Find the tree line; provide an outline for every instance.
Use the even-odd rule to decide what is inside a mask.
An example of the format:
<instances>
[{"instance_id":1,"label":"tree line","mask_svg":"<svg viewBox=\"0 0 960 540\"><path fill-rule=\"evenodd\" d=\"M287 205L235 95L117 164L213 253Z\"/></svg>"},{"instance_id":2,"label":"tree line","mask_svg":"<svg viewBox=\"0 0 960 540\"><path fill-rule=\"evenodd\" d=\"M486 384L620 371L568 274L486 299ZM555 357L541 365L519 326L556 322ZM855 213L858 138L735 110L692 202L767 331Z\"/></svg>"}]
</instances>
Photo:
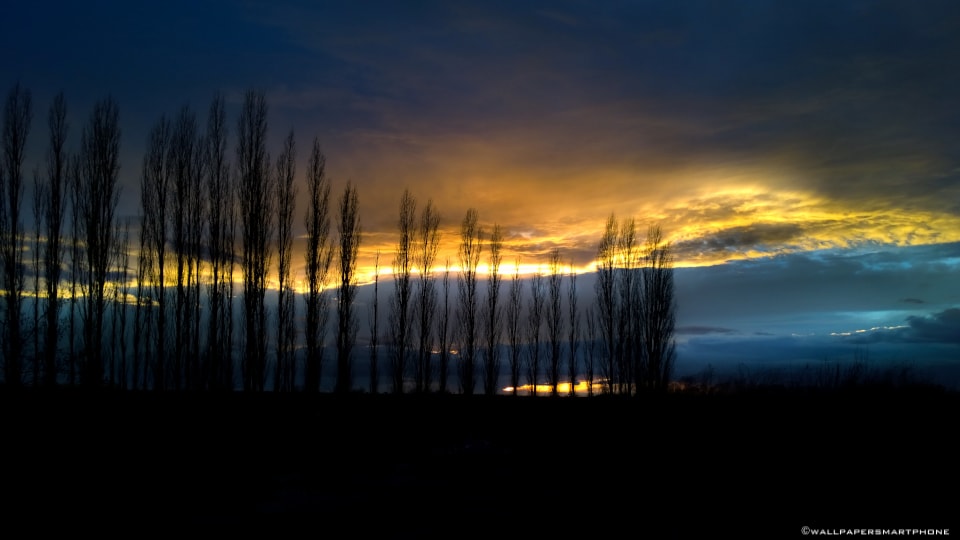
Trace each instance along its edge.
<instances>
[{"instance_id":1,"label":"tree line","mask_svg":"<svg viewBox=\"0 0 960 540\"><path fill-rule=\"evenodd\" d=\"M9 91L4 108L0 170L0 259L3 374L7 387L71 385L163 390L320 392L327 362L334 361L334 392L353 392L360 322L357 266L363 234L357 188L349 181L335 197L318 137L307 147L305 239L294 235L295 203L298 197L296 137L289 131L276 158L267 152L268 107L264 92L247 91L232 130L227 120L224 96L216 95L203 115L185 104L174 116L161 115L151 127L140 168L139 223L121 222L118 216L120 127L117 103L109 98L97 102L83 126L76 151L67 150L70 128L65 97L57 94L49 108L44 162L33 170L33 232L24 225L25 150L33 118L31 93L18 84ZM400 197L385 328L381 320L379 251L366 316L370 392L448 392L497 394L505 373L510 393L634 393L667 389L674 362L675 305L671 248L656 225L641 241L635 220L609 217L598 245L594 302L578 306L578 275L557 248L549 252L545 270L523 278L518 258L510 271L503 261L505 230L497 223L486 229L472 207L460 222L457 258L438 261L441 214L430 198L422 206L408 189ZM291 273L295 242L302 242L305 273L299 293ZM267 291L276 289L276 305L267 305ZM387 371L389 384L380 384L380 371Z\"/></svg>"}]
</instances>

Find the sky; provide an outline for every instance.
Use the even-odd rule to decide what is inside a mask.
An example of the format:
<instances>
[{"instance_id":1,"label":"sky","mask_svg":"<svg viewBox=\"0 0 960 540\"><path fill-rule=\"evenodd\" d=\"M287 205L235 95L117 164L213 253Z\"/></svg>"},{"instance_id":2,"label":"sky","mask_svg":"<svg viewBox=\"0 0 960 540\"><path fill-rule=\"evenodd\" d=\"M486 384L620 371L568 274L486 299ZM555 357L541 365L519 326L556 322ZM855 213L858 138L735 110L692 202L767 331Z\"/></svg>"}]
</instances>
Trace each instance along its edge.
<instances>
[{"instance_id":1,"label":"sky","mask_svg":"<svg viewBox=\"0 0 960 540\"><path fill-rule=\"evenodd\" d=\"M408 188L421 207L431 198L442 215L442 258L455 255L459 224L469 207L476 208L485 229L499 223L507 235L507 261L539 266L554 247L580 270L590 270L606 217L635 218L641 231L659 223L676 253L679 322L677 371L691 373L706 368L763 370L867 357L873 363L935 366L937 379L960 387L960 10L950 1L509 2L247 2L19 2L8 7L1 36L0 92L20 82L34 98L33 157L42 154L46 110L57 91L65 92L72 129L68 145L77 145L79 130L96 101L110 95L120 106L122 215L136 217L140 166L149 128L162 114L173 115L186 104L203 115L216 92L224 94L233 123L246 89L264 90L269 107L269 139L274 156L291 128L297 139L299 172L305 169L307 149L316 136L323 148L336 195L350 180L359 190L365 264L376 250L393 251L400 196Z\"/></svg>"}]
</instances>

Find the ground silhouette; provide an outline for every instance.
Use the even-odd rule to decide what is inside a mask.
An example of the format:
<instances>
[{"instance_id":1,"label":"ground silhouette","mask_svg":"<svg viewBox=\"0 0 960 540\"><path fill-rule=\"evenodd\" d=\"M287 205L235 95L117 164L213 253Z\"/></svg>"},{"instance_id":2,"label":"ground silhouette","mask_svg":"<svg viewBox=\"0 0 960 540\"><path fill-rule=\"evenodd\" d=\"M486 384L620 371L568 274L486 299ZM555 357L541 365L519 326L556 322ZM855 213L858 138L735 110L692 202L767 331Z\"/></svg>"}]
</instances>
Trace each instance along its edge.
<instances>
[{"instance_id":1,"label":"ground silhouette","mask_svg":"<svg viewBox=\"0 0 960 540\"><path fill-rule=\"evenodd\" d=\"M8 500L6 526L104 531L129 526L131 531L210 529L225 530L302 528L339 537L373 534L397 538L470 534L508 537L553 533L606 537L622 530L641 536L719 534L733 527L736 536L798 537L801 527L950 527L956 516L948 493L957 486L957 443L951 438L960 400L956 394L925 387L914 389L861 389L842 391L752 391L726 395L678 394L634 397L540 398L445 395L207 394L59 390L2 392L2 413L7 472L3 496Z\"/></svg>"}]
</instances>

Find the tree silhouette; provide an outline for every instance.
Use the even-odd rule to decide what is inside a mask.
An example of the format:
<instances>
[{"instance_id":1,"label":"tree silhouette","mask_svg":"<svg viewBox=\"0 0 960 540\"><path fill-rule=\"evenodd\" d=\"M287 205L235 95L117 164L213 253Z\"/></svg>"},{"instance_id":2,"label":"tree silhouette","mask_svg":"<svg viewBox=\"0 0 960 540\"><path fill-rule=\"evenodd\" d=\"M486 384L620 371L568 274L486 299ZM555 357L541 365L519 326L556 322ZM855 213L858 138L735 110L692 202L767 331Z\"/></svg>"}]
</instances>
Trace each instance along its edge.
<instances>
[{"instance_id":1,"label":"tree silhouette","mask_svg":"<svg viewBox=\"0 0 960 540\"><path fill-rule=\"evenodd\" d=\"M672 373L675 354L674 334L676 317L673 271L673 257L670 244L664 240L660 226L653 226L648 230L642 272L643 287L641 328L642 336L641 342L644 346L641 384L646 388L659 391L666 390Z\"/></svg>"},{"instance_id":2,"label":"tree silhouette","mask_svg":"<svg viewBox=\"0 0 960 540\"><path fill-rule=\"evenodd\" d=\"M577 275L571 262L569 274L568 299L568 324L567 328L568 332L568 344L569 348L568 365L568 376L570 383L569 395L574 397L575 393L576 378L578 371L578 351L580 343L580 326L581 316L578 309L577 294Z\"/></svg>"},{"instance_id":3,"label":"tree silhouette","mask_svg":"<svg viewBox=\"0 0 960 540\"><path fill-rule=\"evenodd\" d=\"M588 397L593 396L593 388L595 379L597 359L600 355L598 350L602 348L602 344L598 343L598 334L597 330L599 317L592 307L586 309L584 316L586 327L584 339L586 349L586 353L584 361L584 377L586 381Z\"/></svg>"},{"instance_id":4,"label":"tree silhouette","mask_svg":"<svg viewBox=\"0 0 960 540\"><path fill-rule=\"evenodd\" d=\"M369 378L369 390L371 394L377 394L379 391L379 369L378 365L379 343L379 283L380 251L378 250L375 256L374 270L373 275L374 279L373 286L373 297L369 321L370 329L370 355Z\"/></svg>"},{"instance_id":5,"label":"tree silhouette","mask_svg":"<svg viewBox=\"0 0 960 540\"><path fill-rule=\"evenodd\" d=\"M450 340L451 336L450 303L450 288L451 262L448 257L445 262L445 267L442 280L442 295L443 297L441 314L438 323L438 346L439 350L438 367L438 392L443 393L447 392L448 378L448 369L451 345Z\"/></svg>"},{"instance_id":6,"label":"tree silhouette","mask_svg":"<svg viewBox=\"0 0 960 540\"><path fill-rule=\"evenodd\" d=\"M4 323L4 376L7 384L16 387L22 384L24 343L22 325L22 305L25 282L23 261L24 235L21 212L24 191L23 174L23 164L26 145L32 119L32 100L30 92L17 83L10 91L5 102L2 137L2 165L0 169L0 192L2 196L0 203L0 257L2 261L2 286L4 293L6 319Z\"/></svg>"},{"instance_id":7,"label":"tree silhouette","mask_svg":"<svg viewBox=\"0 0 960 540\"><path fill-rule=\"evenodd\" d=\"M40 263L41 241L41 227L43 199L43 186L40 176L39 166L34 170L33 195L34 234L31 249L32 255L33 295L32 310L33 314L32 335L33 340L31 374L31 382L33 387L39 386L42 366L40 343L40 337L43 332L41 328L40 307L40 296L41 268Z\"/></svg>"},{"instance_id":8,"label":"tree silhouette","mask_svg":"<svg viewBox=\"0 0 960 540\"><path fill-rule=\"evenodd\" d=\"M357 293L356 268L362 231L360 223L357 190L349 181L339 202L339 286L337 300L338 323L336 344L337 350L337 377L335 387L336 393L345 393L351 391L352 381L352 350L355 343L358 323L352 306Z\"/></svg>"},{"instance_id":9,"label":"tree silhouette","mask_svg":"<svg viewBox=\"0 0 960 540\"><path fill-rule=\"evenodd\" d=\"M617 366L616 359L617 344L616 339L616 322L617 306L615 285L617 228L617 219L612 213L607 220L605 227L598 249L598 257L596 291L597 298L596 305L597 329L601 336L603 347L601 369L605 384L607 393L614 393Z\"/></svg>"},{"instance_id":10,"label":"tree silhouette","mask_svg":"<svg viewBox=\"0 0 960 540\"><path fill-rule=\"evenodd\" d=\"M522 311L522 282L520 278L520 261L517 259L509 291L509 299L506 308L506 325L510 351L510 383L513 395L517 395L520 384L523 355L522 357L524 338L523 340Z\"/></svg>"},{"instance_id":11,"label":"tree silhouette","mask_svg":"<svg viewBox=\"0 0 960 540\"><path fill-rule=\"evenodd\" d=\"M5 383L55 386L62 371L61 336L66 332L66 382L98 387L105 382L123 389L233 389L233 247L238 218L242 218L243 334L241 366L245 391L263 391L267 375L267 346L275 339L274 390L292 391L298 381L296 308L292 274L293 218L296 201L294 136L291 130L275 163L266 150L267 106L263 92L247 91L237 124L236 167L228 162L224 97L214 96L204 133L200 133L196 115L185 105L171 123L162 115L149 134L141 170L141 218L135 283L131 283L130 223L117 227L120 127L113 99L98 102L82 130L79 152L66 153L67 111L62 92L54 98L48 114L49 137L44 160L34 174L32 239L23 225L23 163L31 119L31 94L16 84L6 98L0 141L0 276L3 300L2 341ZM477 362L482 362L484 394L497 393L502 353L509 347L511 384L516 395L524 369L533 395L542 376L549 380L552 395L558 395L562 377L569 377L571 397L581 376L592 394L594 381L602 380L605 392L628 394L668 388L676 356L674 337L676 318L672 251L659 226L649 228L645 245L638 245L635 220L608 216L597 250L596 302L585 309L578 304L577 276L571 261L565 306L559 248L549 253L549 272L533 275L526 306L518 259L506 305L500 301L503 232L498 224L491 231L485 298L481 303L478 272L485 234L473 207L461 221L455 315L451 313L449 257L438 292L434 265L439 247L439 215L430 199L418 217L415 199L406 189L401 198L388 338L380 335L378 251L370 314L370 393L377 393L380 339L389 339L393 390L402 393L412 365L415 392L431 392L437 354L440 392L448 391L450 356L456 356L461 393L475 394ZM336 299L337 393L352 391L352 358L357 336L357 268L361 236L357 188L349 182L339 202L339 246L331 241L330 179L316 138L308 162L309 205L306 212L305 391L319 392L331 300ZM277 327L268 327L265 294L274 248L278 256ZM327 287L328 275L335 253L340 267L335 296ZM69 326L59 320L69 297ZM128 309L132 309L132 335L128 335ZM24 292L31 273L33 291Z\"/></svg>"},{"instance_id":12,"label":"tree silhouette","mask_svg":"<svg viewBox=\"0 0 960 540\"><path fill-rule=\"evenodd\" d=\"M77 331L78 323L80 276L82 265L82 254L80 240L81 233L80 198L83 187L80 170L80 156L75 154L70 161L68 177L68 187L70 195L71 225L70 251L71 255L70 288L70 303L68 333L68 383L71 387L76 384L78 376Z\"/></svg>"},{"instance_id":13,"label":"tree silhouette","mask_svg":"<svg viewBox=\"0 0 960 540\"><path fill-rule=\"evenodd\" d=\"M616 332L617 336L615 353L617 370L617 392L630 395L639 355L635 354L638 316L637 310L640 304L638 294L639 286L635 279L637 263L636 242L636 229L635 220L631 218L622 222L617 242L617 254L618 268L616 272L619 299L616 308Z\"/></svg>"},{"instance_id":14,"label":"tree silhouette","mask_svg":"<svg viewBox=\"0 0 960 540\"><path fill-rule=\"evenodd\" d=\"M207 242L211 275L207 291L208 317L207 354L205 378L207 388L223 390L233 390L232 331L233 327L232 306L235 225L236 221L235 189L232 181L227 153L227 131L223 96L218 94L213 99L209 109L205 141L206 181L206 191L209 202L207 230Z\"/></svg>"},{"instance_id":15,"label":"tree silhouette","mask_svg":"<svg viewBox=\"0 0 960 540\"><path fill-rule=\"evenodd\" d=\"M414 264L419 270L415 303L417 313L418 345L415 373L415 387L417 392L430 391L432 375L431 361L433 342L433 321L437 304L437 297L433 274L433 267L439 247L440 237L439 228L440 216L429 199L421 214L418 230L416 252L414 256Z\"/></svg>"},{"instance_id":16,"label":"tree silhouette","mask_svg":"<svg viewBox=\"0 0 960 540\"><path fill-rule=\"evenodd\" d=\"M43 274L46 287L45 304L45 326L43 359L44 369L44 385L53 387L57 382L58 343L60 334L60 300L59 287L61 280L64 251L64 225L68 196L68 171L69 157L65 148L68 129L66 104L63 92L54 97L48 116L49 136L49 145L47 153L47 178L42 188L43 194L41 208L42 220L46 241L43 246Z\"/></svg>"},{"instance_id":17,"label":"tree silhouette","mask_svg":"<svg viewBox=\"0 0 960 540\"><path fill-rule=\"evenodd\" d=\"M478 214L475 208L469 208L461 225L459 255L461 271L458 283L460 309L458 318L459 324L461 362L459 366L460 382L462 393L472 395L475 389L475 372L478 335L478 298L477 287L478 279L477 270L481 256L483 231L478 222Z\"/></svg>"},{"instance_id":18,"label":"tree silhouette","mask_svg":"<svg viewBox=\"0 0 960 540\"><path fill-rule=\"evenodd\" d=\"M207 208L204 195L205 155L203 138L199 133L196 115L188 106L183 106L172 129L168 150L168 170L172 177L172 247L176 265L174 307L174 352L171 372L175 389L200 386L199 348L200 308L200 281L202 256L201 249Z\"/></svg>"},{"instance_id":19,"label":"tree silhouette","mask_svg":"<svg viewBox=\"0 0 960 540\"><path fill-rule=\"evenodd\" d=\"M562 280L563 274L561 270L559 249L555 248L550 254L549 263L548 291L549 299L547 315L547 331L550 350L550 358L548 378L551 389L551 396L558 397L561 370L563 331L562 290Z\"/></svg>"},{"instance_id":20,"label":"tree silhouette","mask_svg":"<svg viewBox=\"0 0 960 540\"><path fill-rule=\"evenodd\" d=\"M111 325L111 347L110 384L123 389L127 388L128 367L127 358L127 299L129 292L129 253L128 249L130 225L128 220L121 229L117 228L113 266L117 269L118 278L111 283L112 294Z\"/></svg>"},{"instance_id":21,"label":"tree silhouette","mask_svg":"<svg viewBox=\"0 0 960 540\"><path fill-rule=\"evenodd\" d=\"M146 375L153 362L154 347L152 343L154 324L152 297L150 293L150 283L154 278L151 274L154 268L153 253L150 245L149 234L145 219L141 219L136 285L136 298L137 302L134 311L133 344L133 356L131 364L132 386L134 390L147 388Z\"/></svg>"},{"instance_id":22,"label":"tree silhouette","mask_svg":"<svg viewBox=\"0 0 960 540\"><path fill-rule=\"evenodd\" d=\"M188 214L191 218L186 230L186 243L188 267L187 278L187 308L189 327L186 333L189 338L186 345L187 351L185 385L192 389L202 388L205 383L205 367L201 365L201 298L204 255L205 225L208 221L208 206L205 194L205 181L207 165L204 136L197 127L196 115L191 111L190 115L193 119L195 133L192 146L187 204Z\"/></svg>"},{"instance_id":23,"label":"tree silhouette","mask_svg":"<svg viewBox=\"0 0 960 540\"><path fill-rule=\"evenodd\" d=\"M502 280L500 269L502 258L503 234L500 225L494 225L489 242L490 254L488 267L487 296L483 311L484 328L485 332L484 355L484 394L493 396L497 391L500 369L500 356L499 341L502 333L503 319L502 309L499 303L500 287Z\"/></svg>"},{"instance_id":24,"label":"tree silhouette","mask_svg":"<svg viewBox=\"0 0 960 540\"><path fill-rule=\"evenodd\" d=\"M389 324L391 335L391 362L392 388L394 393L404 393L404 380L411 339L412 317L412 299L413 285L411 275L414 263L415 221L416 203L408 190L404 190L400 201L398 225L399 238L392 265L394 284L394 294L391 298Z\"/></svg>"},{"instance_id":25,"label":"tree silhouette","mask_svg":"<svg viewBox=\"0 0 960 540\"><path fill-rule=\"evenodd\" d=\"M305 222L307 233L307 243L305 257L307 280L305 342L306 347L305 370L305 390L309 392L318 392L320 387L322 368L325 352L325 344L328 325L330 299L327 289L328 275L334 253L330 233L330 210L329 206L331 186L325 170L326 161L320 146L319 139L315 138L312 145L307 174L308 206L305 216Z\"/></svg>"},{"instance_id":26,"label":"tree silhouette","mask_svg":"<svg viewBox=\"0 0 960 540\"><path fill-rule=\"evenodd\" d=\"M81 267L81 277L83 312L83 348L81 352L81 383L87 386L101 386L104 377L103 346L104 331L105 295L108 274L115 251L116 233L115 213L119 198L118 180L120 132L117 105L109 98L96 104L82 135L79 162L80 183L77 190L77 196L80 229L84 250L84 256Z\"/></svg>"},{"instance_id":27,"label":"tree silhouette","mask_svg":"<svg viewBox=\"0 0 960 540\"><path fill-rule=\"evenodd\" d=\"M295 307L294 302L295 297L290 276L291 257L293 237L293 217L297 190L294 184L296 157L294 135L292 130L285 139L283 149L277 160L276 167L277 223L278 269L278 297L276 351L276 368L274 380L274 390L293 391L296 379L296 364L294 356L296 344Z\"/></svg>"},{"instance_id":28,"label":"tree silhouette","mask_svg":"<svg viewBox=\"0 0 960 540\"><path fill-rule=\"evenodd\" d=\"M171 206L172 216L170 240L174 262L173 331L173 350L170 365L170 383L175 390L182 390L185 351L190 325L187 319L186 266L187 253L186 244L186 230L188 219L188 210L187 205L189 172L187 169L192 163L190 154L196 127L187 107L183 107L173 123L168 149L168 169L171 175Z\"/></svg>"},{"instance_id":29,"label":"tree silhouette","mask_svg":"<svg viewBox=\"0 0 960 540\"><path fill-rule=\"evenodd\" d=\"M527 327L527 381L531 388L532 396L537 396L537 386L539 378L543 317L545 298L542 273L538 270L530 280L530 302L528 306Z\"/></svg>"},{"instance_id":30,"label":"tree silhouette","mask_svg":"<svg viewBox=\"0 0 960 540\"><path fill-rule=\"evenodd\" d=\"M265 296L267 275L270 265L273 230L273 191L268 168L270 160L266 151L267 109L264 93L250 90L246 93L238 124L237 161L239 183L238 188L243 246L242 251L241 268L243 276L243 301L245 330L242 374L245 391L263 391L265 383L267 336Z\"/></svg>"},{"instance_id":31,"label":"tree silhouette","mask_svg":"<svg viewBox=\"0 0 960 540\"><path fill-rule=\"evenodd\" d=\"M146 272L141 271L152 285L152 292L146 300L149 309L144 322L153 324L147 328L147 334L154 334L155 345L147 343L153 357L153 364L145 364L144 369L152 369L154 389L166 390L167 378L167 328L168 316L167 277L166 269L170 206L171 177L168 165L167 155L170 142L170 125L166 117L161 117L151 130L148 139L147 148L142 165L141 188L142 231L141 238L141 265L147 265ZM150 331L155 326L155 332Z\"/></svg>"}]
</instances>

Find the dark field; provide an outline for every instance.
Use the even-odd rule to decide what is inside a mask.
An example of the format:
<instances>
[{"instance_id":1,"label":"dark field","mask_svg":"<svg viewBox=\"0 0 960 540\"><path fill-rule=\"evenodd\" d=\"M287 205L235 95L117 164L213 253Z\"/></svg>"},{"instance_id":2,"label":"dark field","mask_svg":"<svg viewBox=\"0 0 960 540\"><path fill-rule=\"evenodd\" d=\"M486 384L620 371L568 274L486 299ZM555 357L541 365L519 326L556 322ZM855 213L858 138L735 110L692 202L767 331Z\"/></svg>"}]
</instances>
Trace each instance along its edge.
<instances>
[{"instance_id":1,"label":"dark field","mask_svg":"<svg viewBox=\"0 0 960 540\"><path fill-rule=\"evenodd\" d=\"M950 528L957 524L959 395L929 389L863 390L827 393L759 391L733 395L669 395L636 399L586 398L569 399L447 396L209 395L129 393L28 392L2 393L4 524L37 532L50 528L139 536L163 529L183 535L192 529L219 533L258 530L266 537L369 538L576 536L594 538L727 537L799 538L802 526L825 528Z\"/></svg>"}]
</instances>

